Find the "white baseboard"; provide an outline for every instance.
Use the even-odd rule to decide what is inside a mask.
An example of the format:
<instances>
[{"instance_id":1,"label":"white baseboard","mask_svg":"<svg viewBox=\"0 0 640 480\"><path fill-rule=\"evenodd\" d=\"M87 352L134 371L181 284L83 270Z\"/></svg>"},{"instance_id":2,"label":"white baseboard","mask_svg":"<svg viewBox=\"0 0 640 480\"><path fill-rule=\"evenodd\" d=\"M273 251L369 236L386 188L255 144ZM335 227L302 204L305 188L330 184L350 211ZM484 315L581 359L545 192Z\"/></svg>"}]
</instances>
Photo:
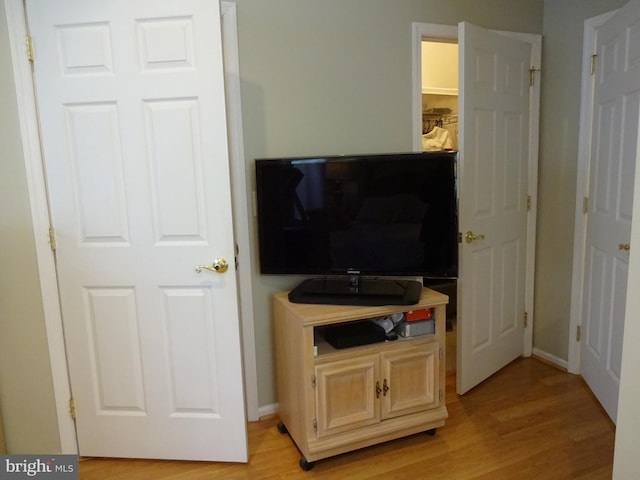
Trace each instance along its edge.
<instances>
[{"instance_id":1,"label":"white baseboard","mask_svg":"<svg viewBox=\"0 0 640 480\"><path fill-rule=\"evenodd\" d=\"M568 361L564 360L546 352L541 350L534 347L532 353L533 355L538 357L565 370L568 370Z\"/></svg>"},{"instance_id":2,"label":"white baseboard","mask_svg":"<svg viewBox=\"0 0 640 480\"><path fill-rule=\"evenodd\" d=\"M275 403L276 404L271 404L263 406L258 407L259 418L275 414L279 411L279 404Z\"/></svg>"}]
</instances>

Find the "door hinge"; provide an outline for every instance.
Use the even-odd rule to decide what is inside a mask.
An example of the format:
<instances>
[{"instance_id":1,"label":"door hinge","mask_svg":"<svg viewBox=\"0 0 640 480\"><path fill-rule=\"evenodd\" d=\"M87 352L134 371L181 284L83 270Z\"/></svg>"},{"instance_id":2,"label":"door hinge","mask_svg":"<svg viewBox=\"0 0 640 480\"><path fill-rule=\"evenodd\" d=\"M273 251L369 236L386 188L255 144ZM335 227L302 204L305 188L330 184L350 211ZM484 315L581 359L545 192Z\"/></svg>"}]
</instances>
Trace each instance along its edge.
<instances>
[{"instance_id":1,"label":"door hinge","mask_svg":"<svg viewBox=\"0 0 640 480\"><path fill-rule=\"evenodd\" d=\"M526 328L528 327L528 312L524 312L523 317L523 327Z\"/></svg>"},{"instance_id":2,"label":"door hinge","mask_svg":"<svg viewBox=\"0 0 640 480\"><path fill-rule=\"evenodd\" d=\"M582 208L583 210L583 214L588 214L589 208L589 197L583 197L583 204Z\"/></svg>"},{"instance_id":3,"label":"door hinge","mask_svg":"<svg viewBox=\"0 0 640 480\"><path fill-rule=\"evenodd\" d=\"M57 247L56 243L55 230L53 227L50 227L48 232L49 236L49 241L51 250L55 252Z\"/></svg>"},{"instance_id":4,"label":"door hinge","mask_svg":"<svg viewBox=\"0 0 640 480\"><path fill-rule=\"evenodd\" d=\"M316 378L315 374L312 374L311 378L311 382L312 388L316 389Z\"/></svg>"},{"instance_id":5,"label":"door hinge","mask_svg":"<svg viewBox=\"0 0 640 480\"><path fill-rule=\"evenodd\" d=\"M535 72L539 72L541 70L536 68L532 66L529 71L529 82L530 86L534 86L535 84Z\"/></svg>"},{"instance_id":6,"label":"door hinge","mask_svg":"<svg viewBox=\"0 0 640 480\"><path fill-rule=\"evenodd\" d=\"M28 34L25 39L26 49L26 53L28 61L33 62L34 60L34 53L32 37Z\"/></svg>"},{"instance_id":7,"label":"door hinge","mask_svg":"<svg viewBox=\"0 0 640 480\"><path fill-rule=\"evenodd\" d=\"M578 325L576 331L576 341L579 342L581 341L581 327L582 326Z\"/></svg>"},{"instance_id":8,"label":"door hinge","mask_svg":"<svg viewBox=\"0 0 640 480\"><path fill-rule=\"evenodd\" d=\"M591 75L594 75L596 70L597 54L593 54L591 57L590 67L590 71Z\"/></svg>"},{"instance_id":9,"label":"door hinge","mask_svg":"<svg viewBox=\"0 0 640 480\"><path fill-rule=\"evenodd\" d=\"M69 413L72 419L75 420L76 420L76 416L75 403L73 398L70 398L69 403Z\"/></svg>"},{"instance_id":10,"label":"door hinge","mask_svg":"<svg viewBox=\"0 0 640 480\"><path fill-rule=\"evenodd\" d=\"M316 433L317 431L317 418L314 418L313 421L313 428Z\"/></svg>"},{"instance_id":11,"label":"door hinge","mask_svg":"<svg viewBox=\"0 0 640 480\"><path fill-rule=\"evenodd\" d=\"M532 199L531 195L527 195L527 200L526 205L527 211L531 211L532 205Z\"/></svg>"}]
</instances>

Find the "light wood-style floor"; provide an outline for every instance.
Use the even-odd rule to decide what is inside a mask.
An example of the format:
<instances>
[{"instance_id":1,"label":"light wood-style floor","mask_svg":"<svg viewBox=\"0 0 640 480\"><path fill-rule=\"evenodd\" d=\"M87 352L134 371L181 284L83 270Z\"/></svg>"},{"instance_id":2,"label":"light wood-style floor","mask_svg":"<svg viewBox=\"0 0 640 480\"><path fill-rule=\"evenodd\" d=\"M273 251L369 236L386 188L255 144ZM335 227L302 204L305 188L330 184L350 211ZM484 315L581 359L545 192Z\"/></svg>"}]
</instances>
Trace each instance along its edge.
<instances>
[{"instance_id":1,"label":"light wood-style floor","mask_svg":"<svg viewBox=\"0 0 640 480\"><path fill-rule=\"evenodd\" d=\"M580 377L565 373L532 358L517 360L464 396L455 395L455 375L447 377L449 419L433 438L423 433L317 462L311 471L303 472L298 465L300 455L288 435L279 433L276 427L277 416L249 424L249 464L237 464L109 459L82 459L79 466L79 478L85 480L102 479L125 480L268 479L385 479L418 479L549 480L611 479L615 428Z\"/></svg>"}]
</instances>

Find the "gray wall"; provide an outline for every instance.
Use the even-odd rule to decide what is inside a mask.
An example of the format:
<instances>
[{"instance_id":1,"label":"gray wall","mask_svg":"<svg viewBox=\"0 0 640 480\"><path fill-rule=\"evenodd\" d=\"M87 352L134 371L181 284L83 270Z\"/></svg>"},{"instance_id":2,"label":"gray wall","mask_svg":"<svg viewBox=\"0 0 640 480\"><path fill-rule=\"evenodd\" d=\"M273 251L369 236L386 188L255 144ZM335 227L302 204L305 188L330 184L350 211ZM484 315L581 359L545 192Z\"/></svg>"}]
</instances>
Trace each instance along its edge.
<instances>
[{"instance_id":1,"label":"gray wall","mask_svg":"<svg viewBox=\"0 0 640 480\"><path fill-rule=\"evenodd\" d=\"M40 291L23 154L19 133L17 110L4 8L4 3L0 1L0 401L7 451L11 453L55 453L60 451L57 420L53 395L53 388Z\"/></svg>"},{"instance_id":2,"label":"gray wall","mask_svg":"<svg viewBox=\"0 0 640 480\"><path fill-rule=\"evenodd\" d=\"M620 7L628 0L544 0L541 113L541 131L538 202L538 218L535 289L534 346L563 360L568 359L569 324L571 291L575 205L581 84L583 29L585 20Z\"/></svg>"},{"instance_id":3,"label":"gray wall","mask_svg":"<svg viewBox=\"0 0 640 480\"><path fill-rule=\"evenodd\" d=\"M250 189L254 189L253 174L253 158L274 156L408 151L412 150L411 23L418 22L454 25L463 20L494 29L542 34L543 0L482 0L402 0L322 0L237 0L245 150ZM270 308L270 296L274 291L293 287L299 279L260 276L256 265L253 286L260 405L264 406L276 402ZM256 223L250 219L254 233Z\"/></svg>"}]
</instances>

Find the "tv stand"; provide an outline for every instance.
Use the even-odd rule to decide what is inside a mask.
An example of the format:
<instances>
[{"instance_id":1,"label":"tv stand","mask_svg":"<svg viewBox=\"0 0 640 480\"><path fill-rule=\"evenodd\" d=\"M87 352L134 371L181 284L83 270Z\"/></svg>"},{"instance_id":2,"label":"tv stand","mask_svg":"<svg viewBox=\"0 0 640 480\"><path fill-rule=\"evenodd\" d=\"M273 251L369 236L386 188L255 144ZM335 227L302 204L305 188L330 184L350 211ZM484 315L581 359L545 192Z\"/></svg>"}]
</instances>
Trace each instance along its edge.
<instances>
[{"instance_id":1,"label":"tv stand","mask_svg":"<svg viewBox=\"0 0 640 480\"><path fill-rule=\"evenodd\" d=\"M273 298L274 329L279 417L278 431L288 434L301 452L300 467L309 471L315 461L421 432L432 434L445 423L448 414L445 402L445 382L446 348L445 319L447 296L424 288L419 303L413 307L387 306L302 305L289 302L286 292L279 292ZM388 341L337 349L326 339L328 329L358 321L401 313L413 309L432 309L435 328L434 333ZM428 473L429 463L427 458L422 469Z\"/></svg>"},{"instance_id":2,"label":"tv stand","mask_svg":"<svg viewBox=\"0 0 640 480\"><path fill-rule=\"evenodd\" d=\"M409 280L368 278L355 275L340 277L328 277L306 279L288 294L289 302L296 303L371 306L396 305L413 305L418 303L422 290L421 282Z\"/></svg>"}]
</instances>

